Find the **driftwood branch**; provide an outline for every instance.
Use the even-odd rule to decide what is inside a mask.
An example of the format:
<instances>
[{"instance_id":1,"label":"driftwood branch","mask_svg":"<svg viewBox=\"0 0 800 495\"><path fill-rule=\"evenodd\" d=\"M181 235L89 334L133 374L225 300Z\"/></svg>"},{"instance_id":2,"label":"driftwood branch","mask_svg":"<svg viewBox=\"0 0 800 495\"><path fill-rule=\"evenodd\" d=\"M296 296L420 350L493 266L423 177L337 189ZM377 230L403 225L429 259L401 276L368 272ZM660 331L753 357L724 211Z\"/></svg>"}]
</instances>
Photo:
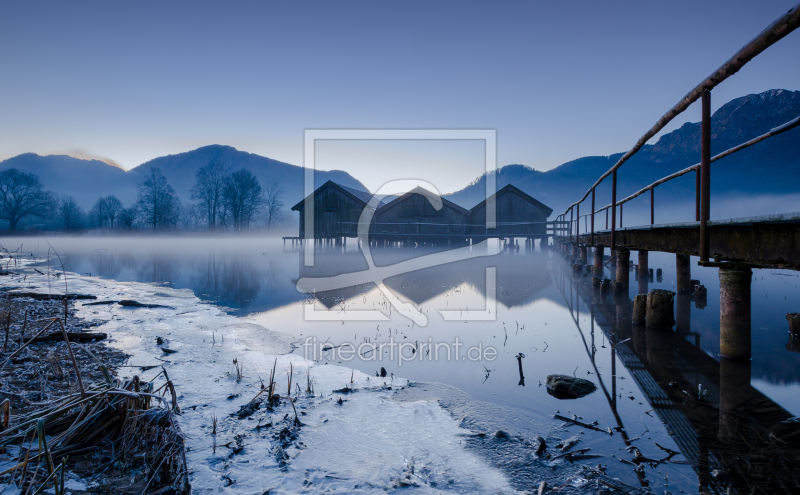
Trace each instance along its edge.
<instances>
[{"instance_id":1,"label":"driftwood branch","mask_svg":"<svg viewBox=\"0 0 800 495\"><path fill-rule=\"evenodd\" d=\"M605 433L611 434L610 430L604 430L594 425L582 422L556 414L554 417L559 420L573 424L589 429Z\"/></svg>"},{"instance_id":2,"label":"driftwood branch","mask_svg":"<svg viewBox=\"0 0 800 495\"><path fill-rule=\"evenodd\" d=\"M99 332L66 332L67 339L72 342L90 342L94 340L103 340L107 338L107 334ZM64 332L54 332L47 335L41 336L32 340L35 342L57 342L65 340Z\"/></svg>"}]
</instances>

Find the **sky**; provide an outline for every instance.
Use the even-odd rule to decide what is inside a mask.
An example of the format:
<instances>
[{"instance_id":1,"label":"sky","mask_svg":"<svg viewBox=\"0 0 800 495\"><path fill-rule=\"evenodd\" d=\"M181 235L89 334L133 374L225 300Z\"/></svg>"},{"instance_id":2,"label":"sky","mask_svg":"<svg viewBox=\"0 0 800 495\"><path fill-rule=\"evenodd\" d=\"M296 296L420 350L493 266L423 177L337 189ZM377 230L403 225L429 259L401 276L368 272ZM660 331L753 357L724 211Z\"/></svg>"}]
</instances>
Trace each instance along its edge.
<instances>
[{"instance_id":1,"label":"sky","mask_svg":"<svg viewBox=\"0 0 800 495\"><path fill-rule=\"evenodd\" d=\"M497 133L497 165L520 163L543 171L585 155L604 155L627 150L673 104L791 6L797 0L723 0L662 2L471 2L467 1L405 2L91 2L0 2L0 160L26 152L103 157L127 170L155 157L187 151L209 144L223 144L301 166L304 129L494 129ZM317 168L342 168L372 188L388 178L434 176L443 191L459 190L484 170L481 143L382 145L357 142L320 145ZM733 98L774 88L800 90L800 32L793 32L712 92L713 109ZM668 128L699 119L699 105L695 105Z\"/></svg>"}]
</instances>

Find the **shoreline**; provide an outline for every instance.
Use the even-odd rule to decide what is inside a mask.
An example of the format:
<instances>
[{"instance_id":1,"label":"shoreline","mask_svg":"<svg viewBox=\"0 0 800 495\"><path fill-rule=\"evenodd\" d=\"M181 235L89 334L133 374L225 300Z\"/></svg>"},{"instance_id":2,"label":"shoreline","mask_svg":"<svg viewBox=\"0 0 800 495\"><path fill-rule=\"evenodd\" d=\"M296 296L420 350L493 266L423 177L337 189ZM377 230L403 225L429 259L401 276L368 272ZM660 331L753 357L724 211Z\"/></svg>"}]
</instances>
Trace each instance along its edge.
<instances>
[{"instance_id":1,"label":"shoreline","mask_svg":"<svg viewBox=\"0 0 800 495\"><path fill-rule=\"evenodd\" d=\"M4 323L0 396L3 400L4 423L0 428L0 444L4 446L0 460L4 493L27 493L49 485L59 493L139 493L150 487L163 493L187 493L182 436L170 408L157 404L159 397L143 395L157 393L154 382L140 382L137 375L131 380L120 379L118 371L128 357L124 352L106 344L107 334L93 331L105 322L101 320L88 320L77 316L75 302L92 296L70 294L68 299L36 293L4 290L0 295ZM160 453L157 447L168 447Z\"/></svg>"},{"instance_id":2,"label":"shoreline","mask_svg":"<svg viewBox=\"0 0 800 495\"><path fill-rule=\"evenodd\" d=\"M596 487L614 493L635 493L641 490L613 481L594 468L579 468L535 455L535 431L496 436L502 422L480 422L479 408L488 406L472 400L455 388L448 395L473 404L468 422L459 420L466 410L448 403L445 385L413 383L397 378L385 386L366 374L343 367L308 362L292 354L293 337L245 322L201 301L187 291L134 283L124 283L69 274L72 285L98 299L75 303L74 310L80 318L104 320L99 329L109 334L108 346L126 350L129 356L126 366L144 366L142 380L158 373L156 365L163 366L175 384L182 413L177 419L187 436L186 454L192 486L197 492L228 487L249 492L291 493L311 485L350 490L357 485L367 492L397 489L415 484L426 490L504 493L535 493L541 481L567 492L588 493ZM277 395L286 397L287 377L293 373L292 400L264 401L262 391L274 366ZM112 294L117 300L130 297L142 303L141 308L91 303L111 300ZM567 432L551 430L547 442L552 445ZM515 467L499 461L515 456L525 461ZM238 380L232 358L244 369ZM160 346L177 352L163 355ZM310 377L313 393L307 392ZM551 446L550 457L558 453ZM536 463L536 470L524 464ZM262 394L256 403L250 399ZM423 410L426 420L418 417ZM616 483L620 490L609 488Z\"/></svg>"}]
</instances>

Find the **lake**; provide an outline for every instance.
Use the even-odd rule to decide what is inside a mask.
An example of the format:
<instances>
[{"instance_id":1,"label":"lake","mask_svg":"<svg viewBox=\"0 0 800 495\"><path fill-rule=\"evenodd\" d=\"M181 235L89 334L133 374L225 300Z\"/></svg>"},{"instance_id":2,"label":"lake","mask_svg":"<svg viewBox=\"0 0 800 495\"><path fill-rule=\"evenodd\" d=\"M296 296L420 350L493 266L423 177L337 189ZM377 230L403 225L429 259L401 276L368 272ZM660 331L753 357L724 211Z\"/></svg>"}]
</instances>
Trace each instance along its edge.
<instances>
[{"instance_id":1,"label":"lake","mask_svg":"<svg viewBox=\"0 0 800 495\"><path fill-rule=\"evenodd\" d=\"M242 320L293 336L293 353L321 364L335 364L359 370L390 386L398 377L429 385L407 389L409 399L436 395L465 428L501 429L529 438L548 435L566 438L581 431L579 446L603 455L608 474L636 486L641 482L632 464L610 458L632 459L631 446L650 459L662 459L675 450L677 462L652 462L643 474L651 489L694 492L703 487L717 492L724 485L738 490L760 479L736 472L736 460L744 453L758 460L766 436L793 422L800 413L800 348L791 344L786 313L800 311L799 273L785 270L752 270L752 360L742 364L719 358L719 270L699 267L692 257L692 277L709 289L706 301L677 295L678 326L672 331L658 331L630 324L630 300L640 287L632 272L629 296L617 296L593 290L587 278L576 278L564 258L556 250L504 250L497 255L483 246L464 248L455 261L441 263L442 250L372 248L385 288L361 278L356 284L326 291L329 277L366 270L364 255L352 241L344 248L318 249L312 267L305 266L304 252L275 238L241 237L174 238L162 237L34 237L3 239L6 247L45 261L37 264L40 271L65 269L70 272L122 282L140 282L177 289L190 289L198 298ZM549 373L585 378L599 386L597 392L573 401L550 396L544 384ZM477 441L471 447L497 464L520 486L531 476L528 465ZM650 253L650 268L663 274L646 281L646 289L675 290L675 254ZM597 429L566 426L553 415L574 419ZM421 268L420 260L434 259L433 266ZM606 266L606 277L615 278Z\"/></svg>"}]
</instances>

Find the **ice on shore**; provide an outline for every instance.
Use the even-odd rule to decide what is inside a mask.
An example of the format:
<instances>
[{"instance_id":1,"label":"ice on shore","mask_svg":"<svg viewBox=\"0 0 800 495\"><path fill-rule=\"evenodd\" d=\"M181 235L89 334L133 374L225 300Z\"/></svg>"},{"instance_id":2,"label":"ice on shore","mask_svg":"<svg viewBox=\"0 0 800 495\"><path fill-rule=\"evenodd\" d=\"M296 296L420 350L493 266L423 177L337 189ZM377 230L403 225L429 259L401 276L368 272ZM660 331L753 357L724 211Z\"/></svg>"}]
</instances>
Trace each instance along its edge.
<instances>
[{"instance_id":1,"label":"ice on shore","mask_svg":"<svg viewBox=\"0 0 800 495\"><path fill-rule=\"evenodd\" d=\"M190 291L142 283L124 282L68 274L69 292L95 294L99 300L130 299L169 308L128 308L117 305L85 305L76 301L77 315L83 318L108 320L96 330L109 333L109 343L130 354L129 367L120 369L121 376L139 375L146 380L159 372L161 367L142 372L136 367L163 365L176 386L182 412L179 421L185 435L193 492L280 493L380 493L411 485L419 493L515 493L502 472L463 446L463 430L454 418L435 401L394 401L395 390L406 385L406 380L379 378L338 366L319 365L292 354L292 336L239 320L214 306L202 302ZM277 442L279 431L295 417L287 400L270 413L264 406L244 420L231 415L261 391L261 381L267 381L277 356L277 393L285 395L290 362L294 371L292 392L302 424L291 442ZM46 277L32 272L26 280L46 292ZM243 365L244 377L237 383L233 358ZM155 338L162 337L165 346L179 352L163 355ZM313 379L314 396L305 393L308 372ZM218 418L217 435L211 435L212 415ZM356 390L344 395L332 392L347 386ZM255 428L272 422L272 427Z\"/></svg>"}]
</instances>

